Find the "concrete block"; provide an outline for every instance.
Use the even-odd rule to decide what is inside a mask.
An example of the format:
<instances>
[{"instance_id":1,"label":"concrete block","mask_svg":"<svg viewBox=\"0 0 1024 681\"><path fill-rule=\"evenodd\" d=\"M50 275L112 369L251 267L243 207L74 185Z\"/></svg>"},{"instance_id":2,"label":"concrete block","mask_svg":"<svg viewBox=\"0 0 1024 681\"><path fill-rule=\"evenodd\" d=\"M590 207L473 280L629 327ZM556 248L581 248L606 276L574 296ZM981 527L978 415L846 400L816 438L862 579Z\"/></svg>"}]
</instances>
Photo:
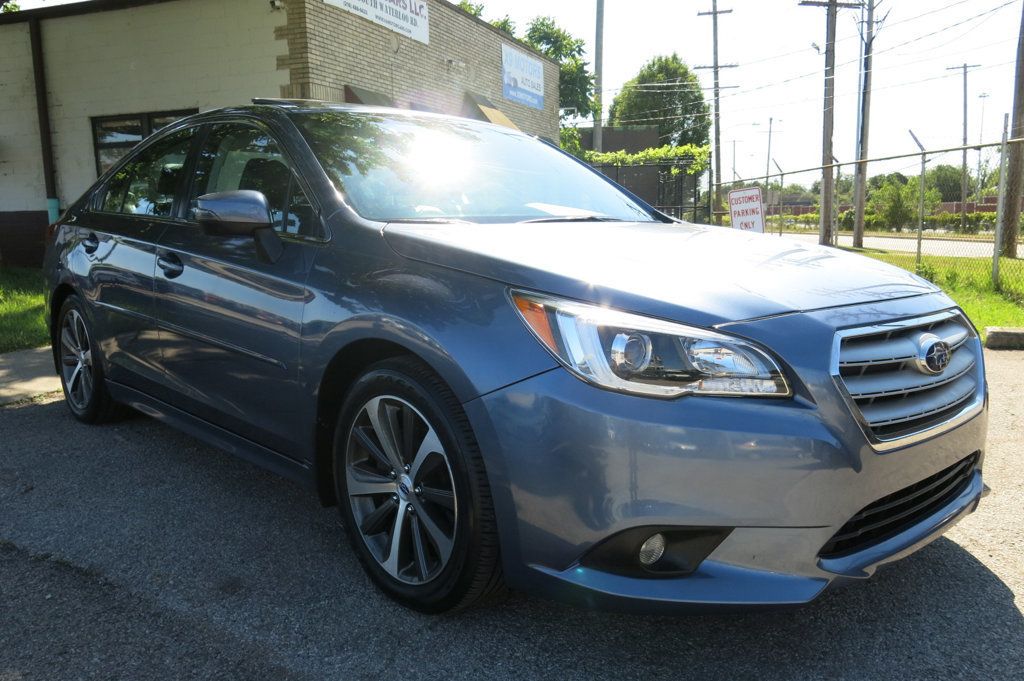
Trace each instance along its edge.
<instances>
[{"instance_id":1,"label":"concrete block","mask_svg":"<svg viewBox=\"0 0 1024 681\"><path fill-rule=\"evenodd\" d=\"M1024 350L1024 328L1004 327L986 327L986 348L996 350Z\"/></svg>"}]
</instances>

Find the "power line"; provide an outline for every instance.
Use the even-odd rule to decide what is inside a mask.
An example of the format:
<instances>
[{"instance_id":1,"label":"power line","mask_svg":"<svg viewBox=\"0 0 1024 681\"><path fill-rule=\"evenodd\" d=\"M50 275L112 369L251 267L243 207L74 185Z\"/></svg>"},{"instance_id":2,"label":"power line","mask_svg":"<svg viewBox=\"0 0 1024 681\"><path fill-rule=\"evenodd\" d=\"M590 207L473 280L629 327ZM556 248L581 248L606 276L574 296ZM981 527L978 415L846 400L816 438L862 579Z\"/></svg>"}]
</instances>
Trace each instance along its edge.
<instances>
[{"instance_id":1,"label":"power line","mask_svg":"<svg viewBox=\"0 0 1024 681\"><path fill-rule=\"evenodd\" d=\"M911 39L885 49L876 51L875 54L885 53L906 45L914 43L955 28L976 20L998 11L1010 5L1016 4L1019 0L1008 0L1002 4L956 23L950 25ZM759 91L771 87L818 75L818 72L809 72L778 81L743 90L726 97L734 97L751 92ZM835 65L836 67L858 62L859 58L852 60ZM835 78L834 73L830 78Z\"/></svg>"},{"instance_id":2,"label":"power line","mask_svg":"<svg viewBox=\"0 0 1024 681\"><path fill-rule=\"evenodd\" d=\"M661 121L671 121L686 118L697 118L711 116L710 112L697 114L681 114L677 116L670 116L646 118L626 119L617 122L624 123L635 123ZM951 74L944 74L940 76L934 76L896 83L882 87L872 88L874 92L924 83L955 77ZM744 111L782 107L808 101L814 101L818 97L806 97L802 99L794 99L783 102L773 102L765 104L757 104L752 107L743 107ZM1009 65L1017 62L1013 58L1008 61L1001 61L992 65L981 68L977 71L985 71ZM835 96L839 98L853 96L857 92L838 92Z\"/></svg>"},{"instance_id":3,"label":"power line","mask_svg":"<svg viewBox=\"0 0 1024 681\"><path fill-rule=\"evenodd\" d=\"M884 49L876 51L875 54L885 53L962 26L970 22L983 18L989 18L1000 10L1019 1L1009 0L1002 4L953 24L920 36L915 37ZM782 85L815 75L816 71L803 74L749 88L727 88L741 91L721 96L719 100L724 100ZM698 113L667 117L658 119L650 118L619 119L618 123L644 122L659 120L673 120L688 117L698 117L710 114ZM927 58L895 65L894 68L927 61ZM672 110L677 107L671 106L660 109L651 109L649 113ZM847 65L860 60L858 59L842 63L837 66ZM925 79L921 81L913 81L905 84L912 84L916 82L924 82L931 79ZM959 35L954 40L962 38L966 33ZM977 24L969 30L973 30L981 24ZM888 89L894 86L889 86L878 90ZM929 48L928 52L938 48ZM900 22L894 22L891 26Z\"/></svg>"},{"instance_id":4,"label":"power line","mask_svg":"<svg viewBox=\"0 0 1024 681\"><path fill-rule=\"evenodd\" d=\"M969 2L973 2L976 0L956 0L956 1L942 7L932 9L924 13L893 22L888 25L893 26L898 25L933 15L959 5L965 4ZM800 49L769 56L746 62L745 65L748 66L802 53L806 51L806 47ZM845 36L835 41L837 44L858 36Z\"/></svg>"}]
</instances>

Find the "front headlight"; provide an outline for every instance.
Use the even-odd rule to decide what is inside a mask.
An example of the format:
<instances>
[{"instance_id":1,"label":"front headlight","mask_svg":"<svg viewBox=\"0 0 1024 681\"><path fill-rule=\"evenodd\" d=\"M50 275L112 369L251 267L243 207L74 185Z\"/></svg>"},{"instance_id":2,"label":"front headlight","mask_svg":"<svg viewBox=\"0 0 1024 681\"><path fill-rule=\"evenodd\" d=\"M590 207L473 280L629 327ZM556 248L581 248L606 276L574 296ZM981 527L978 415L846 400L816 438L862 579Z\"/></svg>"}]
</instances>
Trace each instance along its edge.
<instances>
[{"instance_id":1,"label":"front headlight","mask_svg":"<svg viewBox=\"0 0 1024 681\"><path fill-rule=\"evenodd\" d=\"M536 336L568 369L581 378L601 387L622 392L667 398L690 394L729 396L789 396L791 392L780 367L766 353L742 340L711 331L586 304L513 290L512 298L521 317Z\"/></svg>"}]
</instances>

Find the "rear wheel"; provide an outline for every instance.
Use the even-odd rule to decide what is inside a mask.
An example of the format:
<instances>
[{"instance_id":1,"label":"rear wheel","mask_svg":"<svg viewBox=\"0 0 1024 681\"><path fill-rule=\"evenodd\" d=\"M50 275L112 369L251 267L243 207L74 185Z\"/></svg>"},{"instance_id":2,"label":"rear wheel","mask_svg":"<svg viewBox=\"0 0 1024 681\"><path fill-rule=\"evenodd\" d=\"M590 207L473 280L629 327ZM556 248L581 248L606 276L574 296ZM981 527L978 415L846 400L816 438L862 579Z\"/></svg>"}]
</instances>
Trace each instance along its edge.
<instances>
[{"instance_id":1,"label":"rear wheel","mask_svg":"<svg viewBox=\"0 0 1024 681\"><path fill-rule=\"evenodd\" d=\"M452 392L436 375L417 361L403 358L375 364L355 383L341 410L334 445L335 482L340 508L352 543L369 575L390 597L414 609L433 613L466 607L500 590L501 578L493 507L482 460L467 420Z\"/></svg>"},{"instance_id":2,"label":"rear wheel","mask_svg":"<svg viewBox=\"0 0 1024 681\"><path fill-rule=\"evenodd\" d=\"M96 345L79 298L74 294L65 299L58 316L59 320L54 342L59 360L61 382L67 405L74 416L84 423L97 423L109 420L120 414L120 407L111 397L106 387Z\"/></svg>"}]
</instances>

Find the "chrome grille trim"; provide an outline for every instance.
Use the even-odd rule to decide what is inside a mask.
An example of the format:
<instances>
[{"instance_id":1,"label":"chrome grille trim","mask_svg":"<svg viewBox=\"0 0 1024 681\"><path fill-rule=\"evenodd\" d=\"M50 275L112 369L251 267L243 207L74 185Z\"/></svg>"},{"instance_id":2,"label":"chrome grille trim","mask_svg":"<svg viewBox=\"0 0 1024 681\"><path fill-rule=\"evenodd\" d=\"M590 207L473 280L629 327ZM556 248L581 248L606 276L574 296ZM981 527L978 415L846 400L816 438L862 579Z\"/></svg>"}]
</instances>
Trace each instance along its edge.
<instances>
[{"instance_id":1,"label":"chrome grille trim","mask_svg":"<svg viewBox=\"0 0 1024 681\"><path fill-rule=\"evenodd\" d=\"M864 376L856 377L844 377L844 382L851 397L855 399L890 396L915 392L922 390L933 389L954 381L968 373L975 367L976 362L972 356L962 354L954 354L954 358L946 372L929 381L927 376L911 369L902 369L887 375L891 382L876 379L873 390L866 388L873 385L869 376L867 381ZM894 385L903 387L886 388L881 386ZM860 389L861 384L866 387Z\"/></svg>"},{"instance_id":2,"label":"chrome grille trim","mask_svg":"<svg viewBox=\"0 0 1024 681\"><path fill-rule=\"evenodd\" d=\"M857 358L852 360L840 361L840 368L863 366L870 366L910 360L916 356L917 345L907 339L907 343L899 342L892 343L882 342L874 342L860 343L854 352L848 353ZM948 328L952 325L945 324L931 331L950 345L954 351L972 335L961 328L955 331ZM882 347L891 347L903 353L896 355L883 351ZM858 359L871 353L874 357L868 360Z\"/></svg>"},{"instance_id":3,"label":"chrome grille trim","mask_svg":"<svg viewBox=\"0 0 1024 681\"><path fill-rule=\"evenodd\" d=\"M931 315L839 331L835 337L832 354L831 373L836 384L873 448L882 451L905 446L952 429L979 413L984 406L985 388L980 342L970 322L957 310L953 309ZM951 345L952 361L940 375L926 375L914 368L919 336L925 333L935 334Z\"/></svg>"}]
</instances>

